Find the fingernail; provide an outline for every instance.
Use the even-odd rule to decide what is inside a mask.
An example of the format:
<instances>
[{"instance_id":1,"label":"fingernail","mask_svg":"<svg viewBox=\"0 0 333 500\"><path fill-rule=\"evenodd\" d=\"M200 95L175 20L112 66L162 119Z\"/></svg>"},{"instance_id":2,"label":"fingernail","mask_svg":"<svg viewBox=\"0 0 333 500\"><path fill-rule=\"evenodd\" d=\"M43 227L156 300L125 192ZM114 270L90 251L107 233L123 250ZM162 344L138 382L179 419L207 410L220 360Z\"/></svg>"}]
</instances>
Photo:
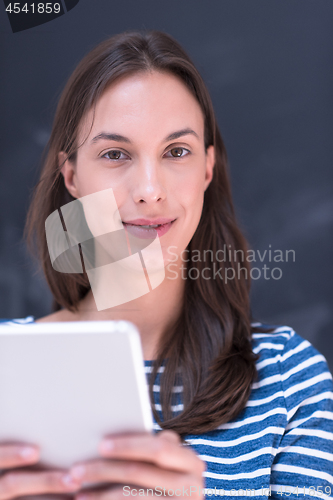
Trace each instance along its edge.
<instances>
[{"instance_id":1,"label":"fingernail","mask_svg":"<svg viewBox=\"0 0 333 500\"><path fill-rule=\"evenodd\" d=\"M73 467L72 467L70 471L70 475L76 479L82 479L84 476L86 472L86 467L82 465L77 465Z\"/></svg>"},{"instance_id":2,"label":"fingernail","mask_svg":"<svg viewBox=\"0 0 333 500\"><path fill-rule=\"evenodd\" d=\"M76 495L75 500L89 500L89 499L88 495L84 494L81 494L77 496Z\"/></svg>"},{"instance_id":3,"label":"fingernail","mask_svg":"<svg viewBox=\"0 0 333 500\"><path fill-rule=\"evenodd\" d=\"M65 486L69 488L78 487L77 481L73 478L71 474L66 474L66 475L62 477L62 481Z\"/></svg>"},{"instance_id":4,"label":"fingernail","mask_svg":"<svg viewBox=\"0 0 333 500\"><path fill-rule=\"evenodd\" d=\"M104 452L109 452L113 450L114 448L114 441L110 440L104 440L106 441L102 441L101 446L101 451Z\"/></svg>"},{"instance_id":5,"label":"fingernail","mask_svg":"<svg viewBox=\"0 0 333 500\"><path fill-rule=\"evenodd\" d=\"M24 447L19 451L19 455L24 459L29 459L35 456L36 455L36 451L35 448L31 447Z\"/></svg>"}]
</instances>

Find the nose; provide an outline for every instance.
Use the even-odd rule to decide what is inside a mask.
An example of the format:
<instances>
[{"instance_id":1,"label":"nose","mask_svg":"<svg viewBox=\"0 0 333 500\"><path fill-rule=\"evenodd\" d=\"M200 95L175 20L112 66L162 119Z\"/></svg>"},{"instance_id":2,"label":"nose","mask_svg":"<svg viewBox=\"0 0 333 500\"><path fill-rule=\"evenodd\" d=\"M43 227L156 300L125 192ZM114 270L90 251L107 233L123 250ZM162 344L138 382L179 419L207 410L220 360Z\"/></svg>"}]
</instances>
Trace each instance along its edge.
<instances>
[{"instance_id":1,"label":"nose","mask_svg":"<svg viewBox=\"0 0 333 500\"><path fill-rule=\"evenodd\" d=\"M142 203L153 204L165 200L166 196L166 190L165 181L161 165L159 165L156 161L145 159L135 166L135 176L133 180L133 198L136 203Z\"/></svg>"}]
</instances>

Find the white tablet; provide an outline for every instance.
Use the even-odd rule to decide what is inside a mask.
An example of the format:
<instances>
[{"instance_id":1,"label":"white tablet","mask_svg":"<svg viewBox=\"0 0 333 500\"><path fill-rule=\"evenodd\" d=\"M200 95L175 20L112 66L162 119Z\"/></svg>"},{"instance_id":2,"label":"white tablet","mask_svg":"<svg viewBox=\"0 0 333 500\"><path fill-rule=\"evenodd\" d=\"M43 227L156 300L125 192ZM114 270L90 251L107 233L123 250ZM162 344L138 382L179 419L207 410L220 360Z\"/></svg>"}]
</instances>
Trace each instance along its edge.
<instances>
[{"instance_id":1,"label":"white tablet","mask_svg":"<svg viewBox=\"0 0 333 500\"><path fill-rule=\"evenodd\" d=\"M21 441L39 445L41 449L41 461L50 466L69 467L74 462L98 457L98 444L104 435L115 433L151 431L153 425L139 333L134 325L125 321L91 321L87 322L63 322L0 326L0 442L11 441Z\"/></svg>"}]
</instances>

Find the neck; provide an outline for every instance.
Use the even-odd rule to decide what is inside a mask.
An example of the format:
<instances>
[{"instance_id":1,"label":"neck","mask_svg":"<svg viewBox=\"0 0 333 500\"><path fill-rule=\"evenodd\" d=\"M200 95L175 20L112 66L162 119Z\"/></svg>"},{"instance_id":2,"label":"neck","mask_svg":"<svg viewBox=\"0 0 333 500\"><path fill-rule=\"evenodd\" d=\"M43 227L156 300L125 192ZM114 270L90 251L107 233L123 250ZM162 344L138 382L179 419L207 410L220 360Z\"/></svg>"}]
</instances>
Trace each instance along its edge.
<instances>
[{"instance_id":1,"label":"neck","mask_svg":"<svg viewBox=\"0 0 333 500\"><path fill-rule=\"evenodd\" d=\"M122 305L99 311L97 309L91 289L79 305L78 320L126 320L132 322L138 329L140 334L144 359L149 360L155 359L161 339L166 336L180 315L183 304L185 282L180 272L177 273L177 278L173 279L176 274L169 272L166 267L166 276L162 283L154 289L142 296L136 299Z\"/></svg>"}]
</instances>

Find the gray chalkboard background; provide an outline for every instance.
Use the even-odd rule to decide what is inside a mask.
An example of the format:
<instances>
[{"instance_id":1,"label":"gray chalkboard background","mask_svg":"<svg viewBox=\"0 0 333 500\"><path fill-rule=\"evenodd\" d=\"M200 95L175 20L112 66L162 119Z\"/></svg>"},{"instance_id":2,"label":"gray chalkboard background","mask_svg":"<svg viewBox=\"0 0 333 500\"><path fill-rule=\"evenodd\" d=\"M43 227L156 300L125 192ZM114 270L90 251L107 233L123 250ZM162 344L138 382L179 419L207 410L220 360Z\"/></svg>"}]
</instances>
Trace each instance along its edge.
<instances>
[{"instance_id":1,"label":"gray chalkboard background","mask_svg":"<svg viewBox=\"0 0 333 500\"><path fill-rule=\"evenodd\" d=\"M113 34L130 29L158 29L170 33L185 47L200 70L210 90L229 156L234 197L239 219L253 249L267 253L264 262L253 262L253 267L280 267L282 278L274 280L269 273L253 281L252 301L254 314L258 319L292 326L300 335L309 340L324 354L333 370L333 251L333 168L333 1L327 0L80 0L75 8L49 23L13 34L2 3L0 7L1 74L0 239L0 317L42 316L50 312L51 296L41 274L36 273L36 265L28 256L21 238L30 193L37 179L40 157L48 138L55 106L64 83L82 56L98 42ZM289 262L269 262L269 250L295 250L295 262L289 252Z\"/></svg>"}]
</instances>

